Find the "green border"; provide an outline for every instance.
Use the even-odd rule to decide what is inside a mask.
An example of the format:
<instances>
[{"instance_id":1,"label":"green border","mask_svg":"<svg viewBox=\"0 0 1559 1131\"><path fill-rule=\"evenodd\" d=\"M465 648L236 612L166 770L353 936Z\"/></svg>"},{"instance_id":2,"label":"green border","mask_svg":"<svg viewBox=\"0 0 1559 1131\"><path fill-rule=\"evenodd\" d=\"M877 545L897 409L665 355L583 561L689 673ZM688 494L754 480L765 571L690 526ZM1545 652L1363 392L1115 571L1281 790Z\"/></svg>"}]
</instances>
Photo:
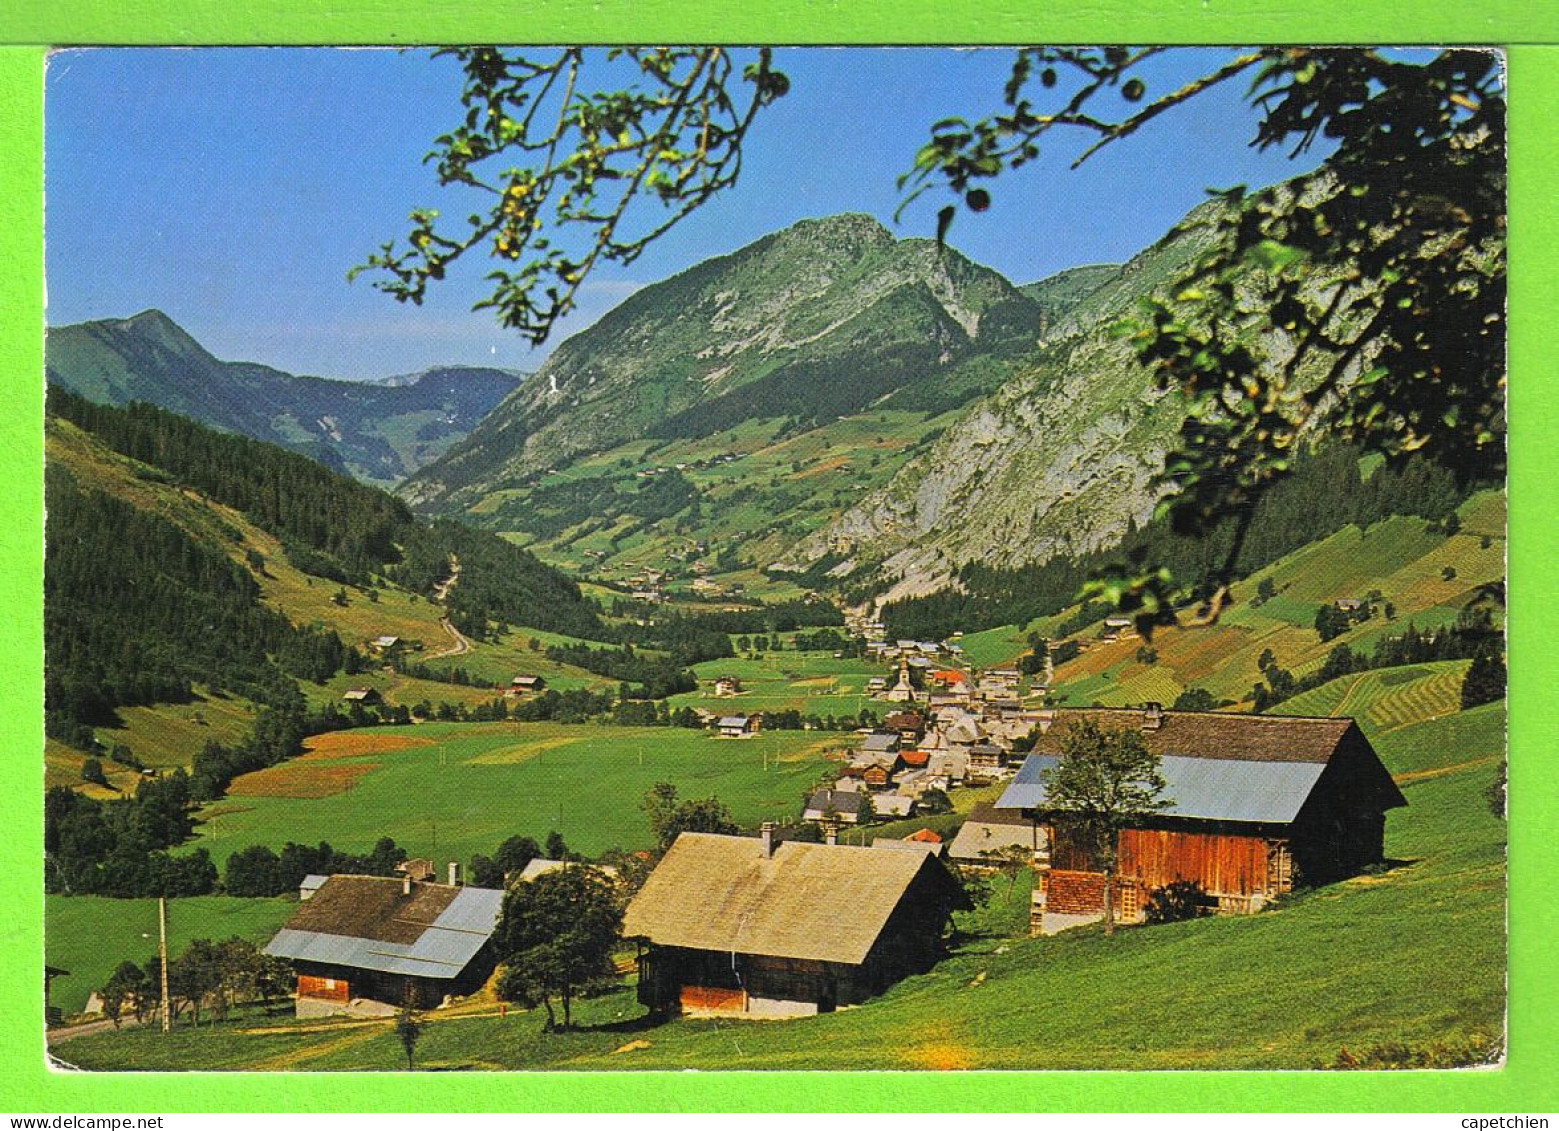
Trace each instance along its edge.
<instances>
[{"instance_id":1,"label":"green border","mask_svg":"<svg viewBox=\"0 0 1559 1131\"><path fill-rule=\"evenodd\" d=\"M0 978L0 1039L10 1055L0 1076L0 1109L19 1113L209 1111L365 1110L365 1094L327 1075L114 1075L51 1073L44 1066L37 1016L42 914L36 862L40 857L41 621L42 44L144 44L721 41L726 42L1297 42L1490 43L1510 46L1511 140L1511 587L1511 844L1510 1055L1502 1070L1458 1073L1001 1073L935 1074L635 1073L375 1076L372 1106L381 1110L475 1111L816 1110L820 1105L864 1111L1317 1111L1430 1111L1528 1114L1559 1109L1559 1027L1550 975L1558 925L1549 831L1559 826L1547 738L1559 733L1559 708L1543 683L1556 666L1542 662L1543 646L1559 638L1559 610L1541 594L1559 592L1544 489L1559 477L1559 445L1543 443L1559 426L1559 387L1540 375L1558 351L1559 156L1547 144L1559 115L1559 14L1524 0L1410 5L1394 0L1265 3L1236 0L1100 0L1039 14L1031 4L1004 2L960 10L942 0L863 0L782 4L685 0L442 0L346 0L321 13L302 0L188 0L110 5L84 0L14 0L1 17L0 65L0 435L10 476L0 503L0 598L11 615L0 641L0 735L23 780L1 796L0 903L10 914Z\"/></svg>"}]
</instances>

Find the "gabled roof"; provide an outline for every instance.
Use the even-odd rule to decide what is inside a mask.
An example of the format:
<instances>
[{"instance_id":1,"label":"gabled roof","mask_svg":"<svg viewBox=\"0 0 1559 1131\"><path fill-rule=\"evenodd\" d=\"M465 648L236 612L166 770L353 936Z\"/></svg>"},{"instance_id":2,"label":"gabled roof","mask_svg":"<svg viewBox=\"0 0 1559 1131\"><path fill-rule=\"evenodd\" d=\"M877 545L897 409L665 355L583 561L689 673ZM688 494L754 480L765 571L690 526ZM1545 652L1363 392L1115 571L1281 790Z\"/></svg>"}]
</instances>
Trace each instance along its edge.
<instances>
[{"instance_id":1,"label":"gabled roof","mask_svg":"<svg viewBox=\"0 0 1559 1131\"><path fill-rule=\"evenodd\" d=\"M1170 755L1161 758L1160 771L1167 785L1163 796L1172 803L1158 813L1164 816L1265 823L1288 823L1294 820L1326 767L1322 762L1260 762L1234 759L1190 758ZM1030 755L998 802L1001 808L1046 809L1048 799L1043 780L1043 772L1059 764L1060 758L1050 755Z\"/></svg>"},{"instance_id":2,"label":"gabled roof","mask_svg":"<svg viewBox=\"0 0 1559 1131\"><path fill-rule=\"evenodd\" d=\"M683 832L628 906L623 927L625 937L644 936L654 944L702 950L856 964L863 962L905 894L918 881L948 885L948 898L958 899L957 887L926 851L877 851L860 847L783 842L765 859L761 840Z\"/></svg>"},{"instance_id":3,"label":"gabled roof","mask_svg":"<svg viewBox=\"0 0 1559 1131\"><path fill-rule=\"evenodd\" d=\"M967 861L985 860L984 853L997 851L1010 846L1033 849L1037 831L1032 823L1013 824L1002 821L977 820L971 817L960 828L948 849L949 858Z\"/></svg>"},{"instance_id":4,"label":"gabled roof","mask_svg":"<svg viewBox=\"0 0 1559 1131\"><path fill-rule=\"evenodd\" d=\"M805 807L806 812L825 812L831 808L840 814L858 814L861 807L861 794L855 790L821 789L811 795Z\"/></svg>"},{"instance_id":5,"label":"gabled roof","mask_svg":"<svg viewBox=\"0 0 1559 1131\"><path fill-rule=\"evenodd\" d=\"M1166 782L1164 816L1261 823L1290 823L1296 818L1351 730L1373 764L1369 788L1376 790L1382 808L1392 808L1406 803L1350 719L1163 712L1161 726L1140 731L1147 748L1161 758L1160 771ZM996 804L1003 809L1046 809L1047 802L1043 773L1058 764L1061 739L1071 719L1088 718L1109 729L1139 728L1143 715L1140 711L1095 709L1057 712L1053 723L1039 736L1034 750Z\"/></svg>"},{"instance_id":6,"label":"gabled roof","mask_svg":"<svg viewBox=\"0 0 1559 1131\"><path fill-rule=\"evenodd\" d=\"M874 733L866 736L860 748L861 752L878 753L896 751L901 737L897 734Z\"/></svg>"},{"instance_id":7,"label":"gabled roof","mask_svg":"<svg viewBox=\"0 0 1559 1131\"><path fill-rule=\"evenodd\" d=\"M1061 738L1072 720L1091 720L1103 728L1140 730L1148 749L1154 754L1267 762L1328 762L1354 721L1348 718L1320 718L1171 711L1162 711L1160 727L1143 730L1144 712L1136 709L1058 709L1048 727L1043 722L1033 750L1037 754L1059 754Z\"/></svg>"},{"instance_id":8,"label":"gabled roof","mask_svg":"<svg viewBox=\"0 0 1559 1131\"><path fill-rule=\"evenodd\" d=\"M721 728L727 728L736 727L745 728L748 724L748 717L744 716L725 716L718 719L718 726Z\"/></svg>"},{"instance_id":9,"label":"gabled roof","mask_svg":"<svg viewBox=\"0 0 1559 1131\"><path fill-rule=\"evenodd\" d=\"M335 874L324 882L265 947L265 954L288 959L431 978L455 978L476 956L496 927L503 895L499 890L414 882L410 896L404 893L402 879Z\"/></svg>"}]
</instances>

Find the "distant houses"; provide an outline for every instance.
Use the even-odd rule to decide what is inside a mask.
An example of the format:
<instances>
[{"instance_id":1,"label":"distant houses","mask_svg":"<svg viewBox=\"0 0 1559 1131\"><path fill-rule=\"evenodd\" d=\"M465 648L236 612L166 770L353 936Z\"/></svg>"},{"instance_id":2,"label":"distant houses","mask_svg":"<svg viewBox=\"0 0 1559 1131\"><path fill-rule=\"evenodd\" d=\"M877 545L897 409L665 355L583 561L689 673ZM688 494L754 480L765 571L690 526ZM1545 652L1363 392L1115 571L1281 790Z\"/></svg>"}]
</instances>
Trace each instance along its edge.
<instances>
[{"instance_id":1,"label":"distant houses","mask_svg":"<svg viewBox=\"0 0 1559 1131\"><path fill-rule=\"evenodd\" d=\"M676 841L626 909L623 935L639 939L639 1001L654 1011L778 1018L814 1014L867 1000L908 975L927 972L943 954L943 929L952 910L970 905L961 888L930 851L891 852L830 844L776 843L768 827L759 839L684 832Z\"/></svg>"},{"instance_id":2,"label":"distant houses","mask_svg":"<svg viewBox=\"0 0 1559 1131\"><path fill-rule=\"evenodd\" d=\"M719 677L714 680L712 688L714 696L722 698L734 697L742 693L743 687L740 679L734 676L727 675Z\"/></svg>"},{"instance_id":3,"label":"distant houses","mask_svg":"<svg viewBox=\"0 0 1559 1131\"><path fill-rule=\"evenodd\" d=\"M752 715L741 715L721 716L716 723L716 732L719 737L728 738L750 738L761 732L761 715Z\"/></svg>"},{"instance_id":4,"label":"distant houses","mask_svg":"<svg viewBox=\"0 0 1559 1131\"><path fill-rule=\"evenodd\" d=\"M401 878L334 874L327 878L309 877L297 911L264 948L266 954L290 960L297 973L296 1013L302 1018L342 1012L384 1016L399 1007L430 1008L448 997L468 995L481 987L496 967L493 939L503 898L502 891L416 881L409 874Z\"/></svg>"},{"instance_id":5,"label":"distant houses","mask_svg":"<svg viewBox=\"0 0 1559 1131\"><path fill-rule=\"evenodd\" d=\"M834 821L844 824L857 824L868 804L860 791L840 789L818 789L809 796L803 810L803 820L820 823Z\"/></svg>"}]
</instances>

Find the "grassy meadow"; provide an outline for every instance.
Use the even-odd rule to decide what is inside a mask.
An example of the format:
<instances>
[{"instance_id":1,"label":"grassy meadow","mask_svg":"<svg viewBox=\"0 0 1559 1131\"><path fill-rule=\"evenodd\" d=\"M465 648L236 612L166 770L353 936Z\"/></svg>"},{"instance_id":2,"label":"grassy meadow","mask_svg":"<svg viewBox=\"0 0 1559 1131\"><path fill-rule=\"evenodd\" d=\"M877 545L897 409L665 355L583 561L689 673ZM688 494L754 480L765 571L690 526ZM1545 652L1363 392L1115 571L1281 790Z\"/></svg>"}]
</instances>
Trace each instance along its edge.
<instances>
[{"instance_id":1,"label":"grassy meadow","mask_svg":"<svg viewBox=\"0 0 1559 1131\"><path fill-rule=\"evenodd\" d=\"M696 665L693 670L700 683L699 690L672 697L669 702L673 709L686 706L730 714L795 710L804 715L858 716L864 708L882 715L886 706L865 693L869 679L891 674L884 666L850 658L835 658L829 652L796 652L787 649L764 654L761 658L739 657L710 661ZM729 675L741 680L743 692L735 697L716 698L711 690L714 679Z\"/></svg>"},{"instance_id":2,"label":"grassy meadow","mask_svg":"<svg viewBox=\"0 0 1559 1131\"><path fill-rule=\"evenodd\" d=\"M425 724L413 727L363 729L312 738L301 757L236 779L226 797L202 810L193 847L206 847L220 865L232 851L254 844L315 843L323 839L344 850L365 851L381 836L391 836L413 856L467 861L473 853L490 853L506 837L520 833L540 839L558 829L573 849L593 856L611 847L638 848L650 845L648 823L637 803L656 781L671 781L689 798L717 796L744 825L796 816L805 789L820 777L826 753L839 747L840 737L801 732L770 732L750 739L726 740L692 729L510 722L490 724Z\"/></svg>"},{"instance_id":3,"label":"grassy meadow","mask_svg":"<svg viewBox=\"0 0 1559 1131\"><path fill-rule=\"evenodd\" d=\"M90 993L104 985L118 964L126 960L143 964L156 953L158 942L157 900L153 899L122 899L97 896L46 895L44 902L44 940L48 963L71 972L53 980L50 1000L67 1015L82 1010ZM220 895L170 899L168 918L169 948L176 955L195 938L226 939L236 935L258 944L268 940L297 907L295 898L233 898Z\"/></svg>"}]
</instances>

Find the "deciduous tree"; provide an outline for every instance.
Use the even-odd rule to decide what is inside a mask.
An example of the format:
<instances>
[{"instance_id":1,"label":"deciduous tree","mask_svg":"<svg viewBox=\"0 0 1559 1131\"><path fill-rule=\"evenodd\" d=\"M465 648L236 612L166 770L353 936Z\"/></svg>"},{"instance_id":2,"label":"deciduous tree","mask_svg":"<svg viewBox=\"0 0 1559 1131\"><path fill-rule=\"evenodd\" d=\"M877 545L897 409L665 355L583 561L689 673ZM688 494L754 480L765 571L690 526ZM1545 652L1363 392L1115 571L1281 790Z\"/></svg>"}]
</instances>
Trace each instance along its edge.
<instances>
[{"instance_id":1,"label":"deciduous tree","mask_svg":"<svg viewBox=\"0 0 1559 1131\"><path fill-rule=\"evenodd\" d=\"M564 1029L571 1025L571 1002L584 987L612 975L611 953L620 935L623 913L612 883L601 871L588 865L578 863L511 887L505 896L496 937L505 969L499 983L499 993L507 1000L530 1006L541 1004L547 1012L547 1031L558 1027L551 1000L557 997L562 1007Z\"/></svg>"},{"instance_id":2,"label":"deciduous tree","mask_svg":"<svg viewBox=\"0 0 1559 1131\"><path fill-rule=\"evenodd\" d=\"M1061 757L1056 765L1042 772L1047 807L1071 825L1104 875L1104 918L1106 934L1114 932L1114 889L1120 829L1172 804L1162 794L1167 785L1160 772L1160 758L1150 751L1139 730L1105 729L1087 718L1070 723L1060 742Z\"/></svg>"}]
</instances>

